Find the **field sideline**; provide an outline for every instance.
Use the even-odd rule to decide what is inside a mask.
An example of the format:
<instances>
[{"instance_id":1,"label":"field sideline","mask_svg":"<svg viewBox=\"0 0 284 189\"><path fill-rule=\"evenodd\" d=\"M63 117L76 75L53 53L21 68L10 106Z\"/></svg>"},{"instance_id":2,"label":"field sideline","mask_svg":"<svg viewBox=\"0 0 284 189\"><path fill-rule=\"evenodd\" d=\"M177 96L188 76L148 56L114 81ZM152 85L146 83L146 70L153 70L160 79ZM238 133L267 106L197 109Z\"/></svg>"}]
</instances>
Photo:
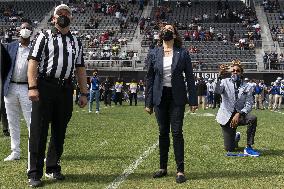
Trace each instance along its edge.
<instances>
[{"instance_id":1,"label":"field sideline","mask_svg":"<svg viewBox=\"0 0 284 189\"><path fill-rule=\"evenodd\" d=\"M142 156L144 152L153 146L153 152L149 151L146 157L139 161L137 168L117 188L126 189L138 188L149 189L194 188L274 188L284 188L284 133L283 114L266 110L252 111L258 118L258 124L255 142L255 146L262 154L260 158L242 157L225 157L221 130L214 117L209 115L216 114L216 110L197 111L196 115L187 114L184 121L185 153L185 168L188 181L182 185L175 184L175 165L172 146L170 150L170 158L168 170L169 176L156 180L152 179L152 173L158 169L158 147L154 148L158 138L158 130L155 117L147 115L143 110L143 105L131 107L125 104L121 107L117 106L110 108L102 107L100 115L93 113L87 113L87 108L80 109L75 105L72 119L67 130L64 153L62 157L62 171L66 176L66 180L59 182L54 182L44 178L44 188L99 188L104 189L111 185L127 168ZM21 147L22 151L21 160L13 162L4 162L3 160L10 152L10 139L0 136L0 189L13 188L17 189L28 188L26 175L27 161L27 146L28 134L22 119ZM246 139L246 127L242 127L237 130L243 134L239 146L244 147Z\"/></svg>"}]
</instances>

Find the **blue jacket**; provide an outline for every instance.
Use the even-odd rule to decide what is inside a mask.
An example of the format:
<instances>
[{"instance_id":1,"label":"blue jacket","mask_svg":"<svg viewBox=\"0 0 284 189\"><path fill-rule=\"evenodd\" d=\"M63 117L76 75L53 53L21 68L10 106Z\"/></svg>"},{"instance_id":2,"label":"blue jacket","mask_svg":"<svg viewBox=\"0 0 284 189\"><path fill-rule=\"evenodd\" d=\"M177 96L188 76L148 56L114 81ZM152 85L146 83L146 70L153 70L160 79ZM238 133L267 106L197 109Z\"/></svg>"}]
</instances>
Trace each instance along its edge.
<instances>
[{"instance_id":1,"label":"blue jacket","mask_svg":"<svg viewBox=\"0 0 284 189\"><path fill-rule=\"evenodd\" d=\"M99 78L97 76L93 76L95 77L92 77L91 82L91 88L89 89L94 90L99 90L99 84L100 86Z\"/></svg>"},{"instance_id":2,"label":"blue jacket","mask_svg":"<svg viewBox=\"0 0 284 189\"><path fill-rule=\"evenodd\" d=\"M254 91L255 89L255 94L261 94L263 89L261 86L257 85L256 84Z\"/></svg>"},{"instance_id":3,"label":"blue jacket","mask_svg":"<svg viewBox=\"0 0 284 189\"><path fill-rule=\"evenodd\" d=\"M10 57L10 63L8 61L4 60L4 64L12 64L11 65L7 71L7 75L4 79L4 83L3 90L4 96L6 96L8 92L10 84L10 83L12 76L16 61L18 49L19 47L19 41L15 41L13 42L8 44L6 48L8 53Z\"/></svg>"},{"instance_id":4,"label":"blue jacket","mask_svg":"<svg viewBox=\"0 0 284 189\"><path fill-rule=\"evenodd\" d=\"M172 77L171 80L173 99L176 106L184 105L187 103L192 106L197 106L197 98L195 84L192 67L191 59L187 50L183 48L174 48L173 53L173 58L171 68ZM151 49L146 60L147 72L146 77L145 102L145 106L151 108L160 104L162 95L163 87L163 61L164 51L163 47L155 47L157 48ZM183 73L185 73L185 79L183 74Z\"/></svg>"}]
</instances>

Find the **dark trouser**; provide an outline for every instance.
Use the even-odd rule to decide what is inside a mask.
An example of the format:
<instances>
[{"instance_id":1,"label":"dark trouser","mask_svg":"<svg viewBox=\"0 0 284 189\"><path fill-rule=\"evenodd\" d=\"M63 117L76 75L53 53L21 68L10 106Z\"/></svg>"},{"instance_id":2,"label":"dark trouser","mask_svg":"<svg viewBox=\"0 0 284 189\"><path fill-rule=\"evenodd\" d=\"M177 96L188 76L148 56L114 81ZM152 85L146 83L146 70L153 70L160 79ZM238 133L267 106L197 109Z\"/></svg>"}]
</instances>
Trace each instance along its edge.
<instances>
[{"instance_id":1,"label":"dark trouser","mask_svg":"<svg viewBox=\"0 0 284 189\"><path fill-rule=\"evenodd\" d=\"M116 92L115 95L115 104L116 106L118 101L121 106L122 104L122 92Z\"/></svg>"},{"instance_id":2,"label":"dark trouser","mask_svg":"<svg viewBox=\"0 0 284 189\"><path fill-rule=\"evenodd\" d=\"M8 131L8 123L6 111L5 105L4 98L2 98L1 103L1 112L0 117L3 129L3 133L4 132Z\"/></svg>"},{"instance_id":3,"label":"dark trouser","mask_svg":"<svg viewBox=\"0 0 284 189\"><path fill-rule=\"evenodd\" d=\"M256 130L257 124L257 117L253 115L249 114L245 115L247 116L240 116L240 120L238 126L248 125L247 126L247 145L250 146L254 144L254 138ZM224 139L224 147L226 151L234 151L236 147L235 138L236 132L236 128L232 128L230 127L230 123L235 113L233 113L229 121L226 125L221 125Z\"/></svg>"},{"instance_id":4,"label":"dark trouser","mask_svg":"<svg viewBox=\"0 0 284 189\"><path fill-rule=\"evenodd\" d=\"M110 90L106 90L104 93L104 103L107 107L107 105L111 106L111 99L112 91Z\"/></svg>"},{"instance_id":5,"label":"dark trouser","mask_svg":"<svg viewBox=\"0 0 284 189\"><path fill-rule=\"evenodd\" d=\"M132 106L132 100L134 97L135 105L136 107L137 103L137 93L131 93L129 94L130 106Z\"/></svg>"},{"instance_id":6,"label":"dark trouser","mask_svg":"<svg viewBox=\"0 0 284 189\"><path fill-rule=\"evenodd\" d=\"M39 79L38 83L40 100L32 103L32 109L30 130L29 147L28 178L41 178L43 174L43 170L47 138L49 126L49 123L51 123L51 135L47 154L46 163L46 173L59 172L61 171L60 162L60 158L63 152L63 147L67 125L72 115L73 105L73 95L72 97L73 90L72 85L66 84L62 87L54 82L46 81L43 79Z\"/></svg>"},{"instance_id":7,"label":"dark trouser","mask_svg":"<svg viewBox=\"0 0 284 189\"><path fill-rule=\"evenodd\" d=\"M221 99L221 95L217 93L214 93L213 107L214 108L216 108L217 103L220 107Z\"/></svg>"},{"instance_id":8,"label":"dark trouser","mask_svg":"<svg viewBox=\"0 0 284 189\"><path fill-rule=\"evenodd\" d=\"M183 122L185 107L184 105L180 106L175 105L172 97L172 93L171 88L164 87L161 102L158 106L155 106L155 113L156 117L159 127L159 134L160 132L159 139L160 161L160 169L167 169L168 157L170 142L169 134L170 130L172 131L173 143L175 158L176 163L177 167L177 172L184 172L184 142L182 126L183 126Z\"/></svg>"},{"instance_id":9,"label":"dark trouser","mask_svg":"<svg viewBox=\"0 0 284 189\"><path fill-rule=\"evenodd\" d=\"M212 105L214 101L214 97L213 92L210 92L209 90L208 97L208 104Z\"/></svg>"}]
</instances>

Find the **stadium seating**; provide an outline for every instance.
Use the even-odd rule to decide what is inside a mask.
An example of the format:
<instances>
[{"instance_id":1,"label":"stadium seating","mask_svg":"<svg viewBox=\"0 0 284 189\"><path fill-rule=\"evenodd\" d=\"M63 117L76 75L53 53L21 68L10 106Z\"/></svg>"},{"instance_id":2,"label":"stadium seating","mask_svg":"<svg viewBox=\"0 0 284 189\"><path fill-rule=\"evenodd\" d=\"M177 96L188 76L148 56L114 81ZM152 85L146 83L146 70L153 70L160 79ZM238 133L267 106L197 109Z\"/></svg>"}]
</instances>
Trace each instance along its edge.
<instances>
[{"instance_id":1,"label":"stadium seating","mask_svg":"<svg viewBox=\"0 0 284 189\"><path fill-rule=\"evenodd\" d=\"M202 30L209 31L212 26L214 29L214 36L213 40L204 41L191 39L184 42L184 47L189 48L192 46L199 50L195 53L191 53L192 61L195 62L202 62L203 64L202 69L214 69L218 66L212 66L208 63L217 62L230 62L234 59L238 58L243 62L249 62L254 65L246 64L249 69L256 69L256 61L254 48L249 48L242 50L235 46L236 43L240 38L248 38L248 32L254 32L254 28L244 27L242 22L238 20L232 20L228 16L220 18L222 12L215 1L201 1L197 4L192 4L189 8L186 4L183 6L177 6L176 2L170 2L164 3L162 9L166 6L166 13L164 17L159 18L161 22L175 23L178 26L179 32L182 37L186 31L193 33L197 28L197 26L201 26ZM150 19L147 20L146 33L141 44L142 47L146 47L151 45L153 36L149 38L149 31L151 32L158 31L154 23L157 18L157 11L153 8ZM246 13L241 11L246 9L243 2L239 1L230 1L230 8L235 11L238 11L245 14ZM229 34L230 29L233 29L235 33L234 38L235 38L235 42L229 42ZM225 36L228 41L226 44L221 40L217 41L217 34L220 33ZM247 18L244 20L250 22L250 26L256 24L257 20L252 21ZM207 14L208 19L203 19L203 14ZM253 13L252 18L256 17L253 9L250 11ZM254 46L256 46L256 40L254 39ZM219 15L217 20L215 14ZM196 23L195 18L199 19ZM209 68L205 68L207 64Z\"/></svg>"}]
</instances>

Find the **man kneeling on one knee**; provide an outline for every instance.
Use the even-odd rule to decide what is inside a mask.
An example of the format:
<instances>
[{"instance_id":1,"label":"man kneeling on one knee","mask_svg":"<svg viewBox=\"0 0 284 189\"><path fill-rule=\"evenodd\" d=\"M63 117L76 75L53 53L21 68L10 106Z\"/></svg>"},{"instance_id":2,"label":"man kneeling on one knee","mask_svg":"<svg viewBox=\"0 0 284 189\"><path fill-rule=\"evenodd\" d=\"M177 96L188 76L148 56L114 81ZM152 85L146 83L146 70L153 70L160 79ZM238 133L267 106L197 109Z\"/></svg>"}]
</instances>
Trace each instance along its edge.
<instances>
[{"instance_id":1,"label":"man kneeling on one knee","mask_svg":"<svg viewBox=\"0 0 284 189\"><path fill-rule=\"evenodd\" d=\"M228 68L223 66L220 67L220 78L216 85L216 92L222 96L222 102L217 114L216 120L221 126L223 134L224 140L224 146L226 151L230 152L235 151L238 146L238 143L240 139L240 133L236 131L237 127L243 125L247 125L247 145L244 150L244 154L250 156L259 156L260 154L252 148L254 141L255 131L256 133L257 120L256 116L249 114L251 111L254 103L253 96L253 87L249 85L243 81L243 68L239 61L233 61L232 65ZM226 79L225 75L228 75L228 71L232 73Z\"/></svg>"}]
</instances>

